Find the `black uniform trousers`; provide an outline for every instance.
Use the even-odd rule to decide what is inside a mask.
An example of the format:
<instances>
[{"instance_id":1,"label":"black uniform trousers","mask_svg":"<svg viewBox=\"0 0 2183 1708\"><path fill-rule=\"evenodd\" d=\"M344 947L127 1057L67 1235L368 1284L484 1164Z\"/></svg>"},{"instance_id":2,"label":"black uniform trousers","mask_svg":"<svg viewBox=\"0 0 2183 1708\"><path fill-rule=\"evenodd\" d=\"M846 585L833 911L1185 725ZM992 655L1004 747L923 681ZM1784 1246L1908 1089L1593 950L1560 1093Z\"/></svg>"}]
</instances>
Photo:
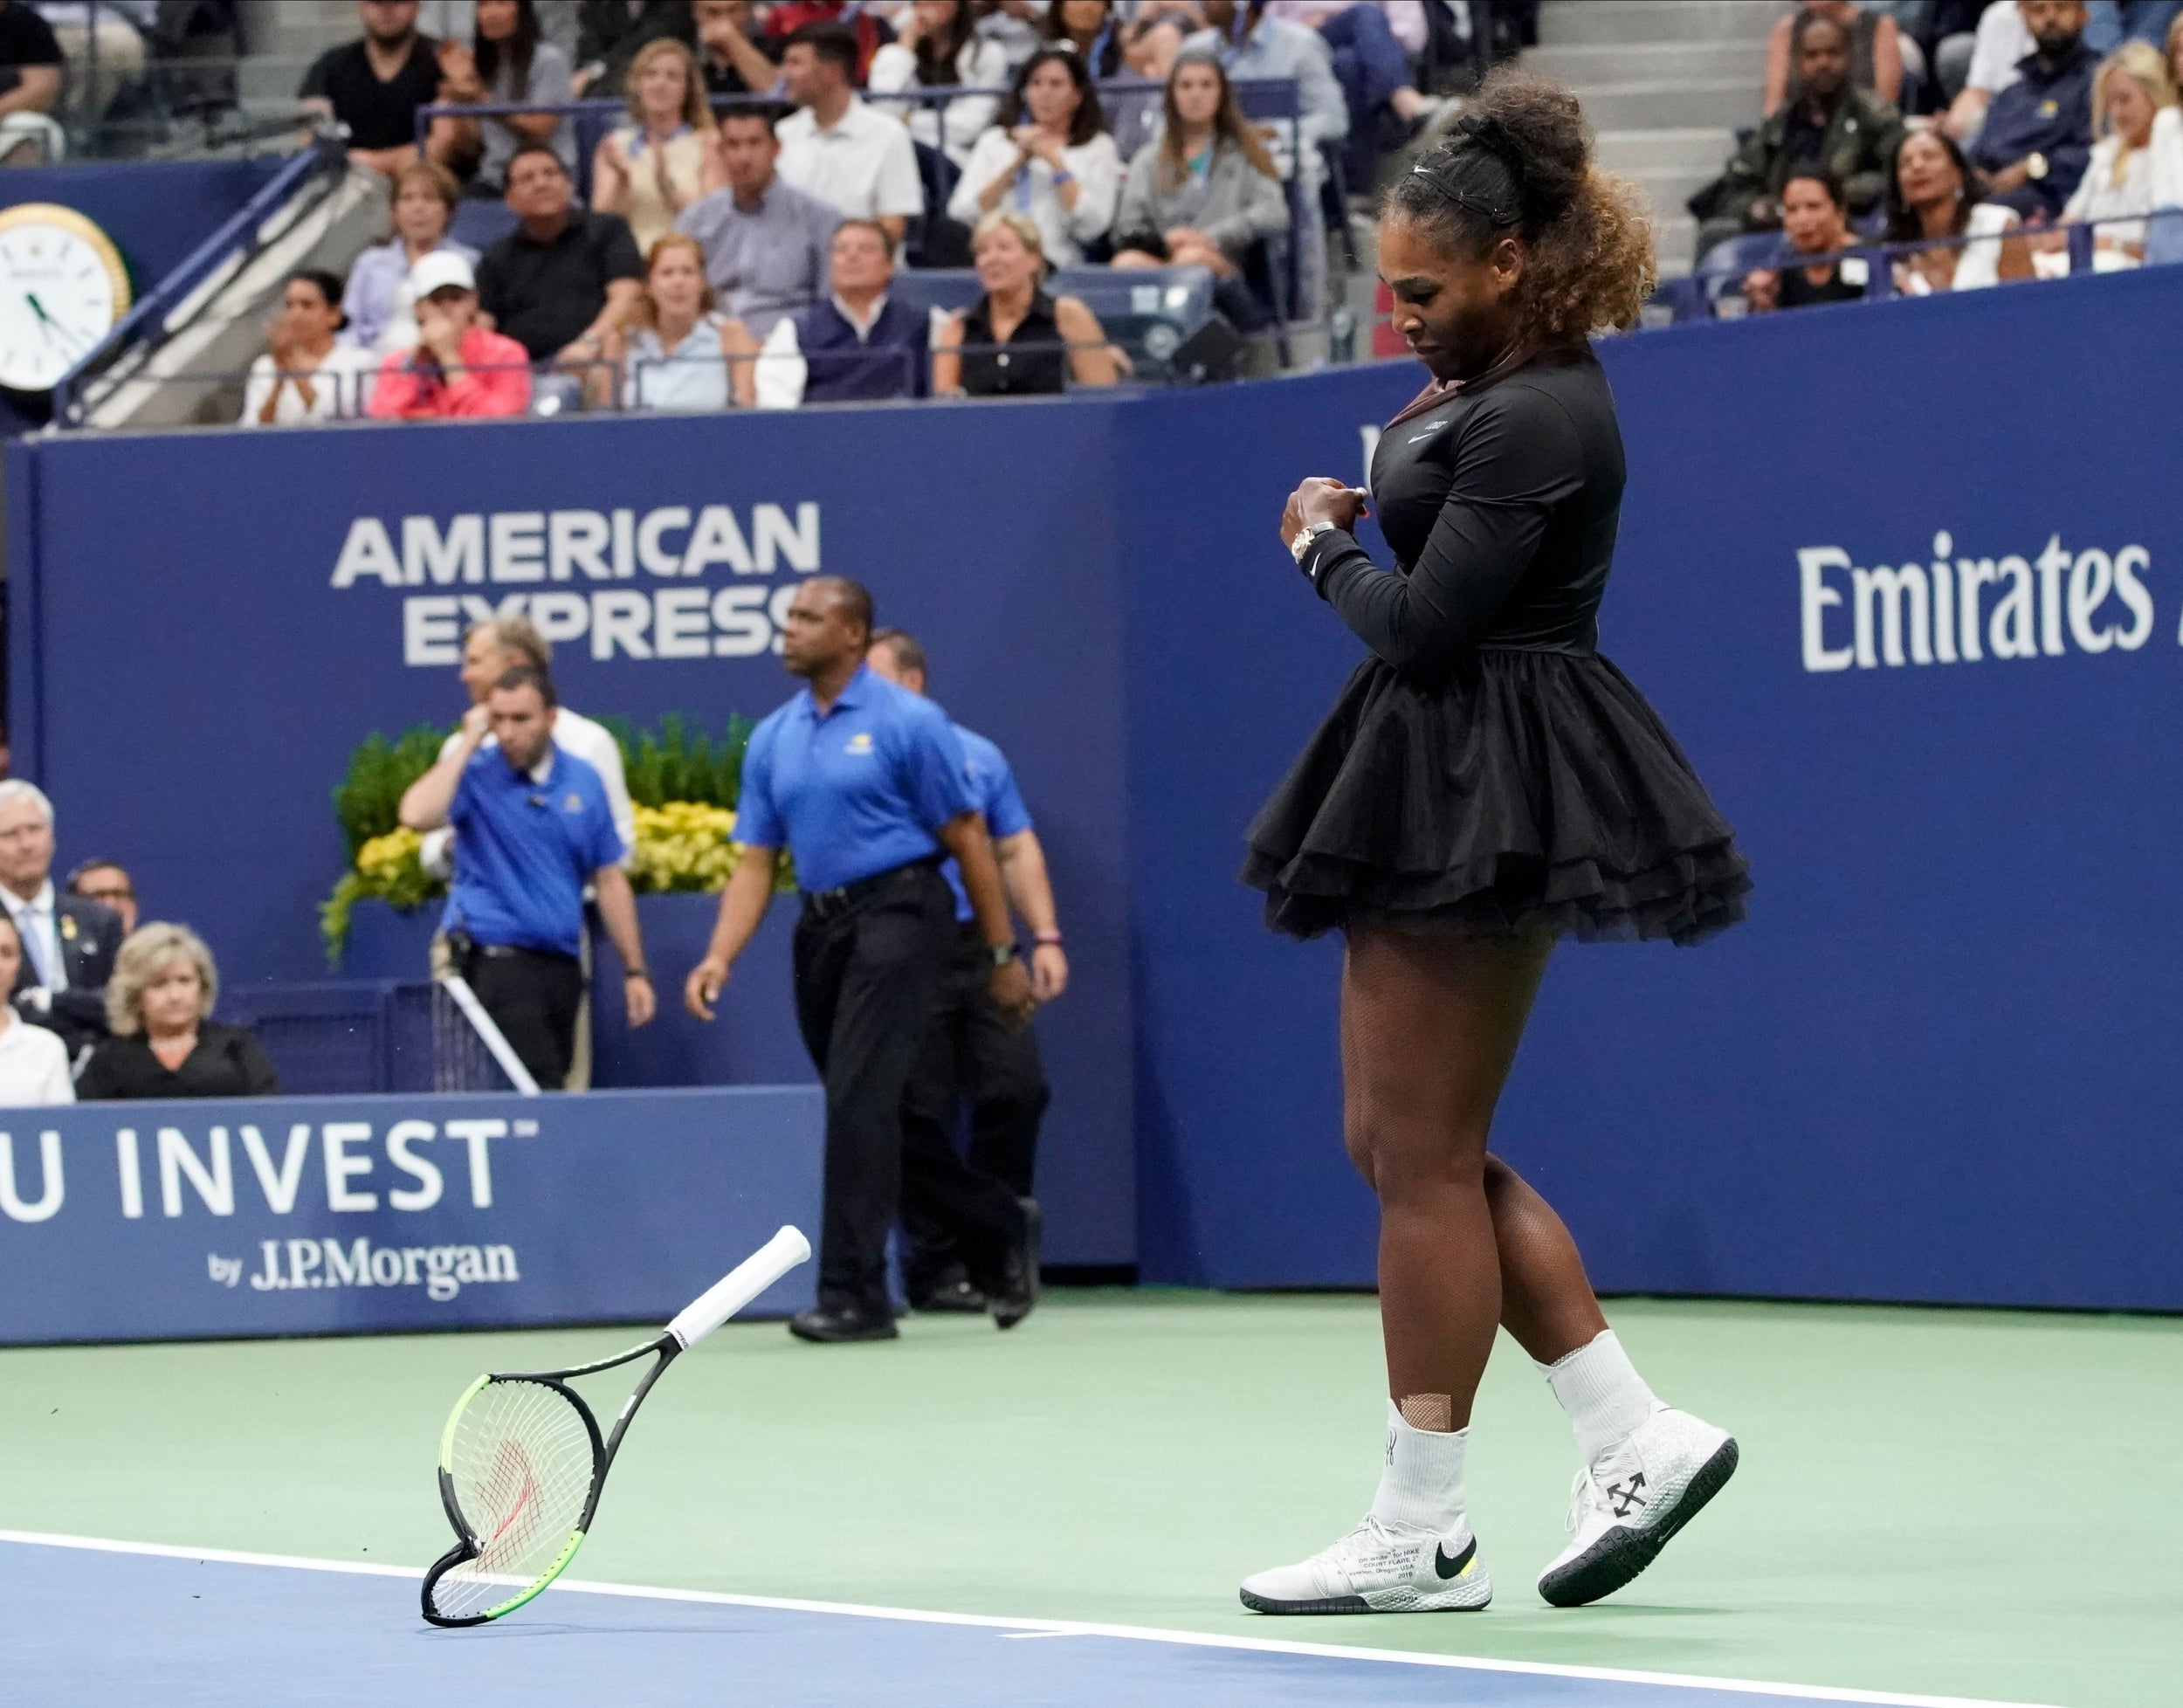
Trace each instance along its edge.
<instances>
[{"instance_id":1,"label":"black uniform trousers","mask_svg":"<svg viewBox=\"0 0 2183 1708\"><path fill-rule=\"evenodd\" d=\"M457 968L542 1092L563 1089L572 1060L577 1020L584 992L583 973L578 957L509 946L472 945L457 957Z\"/></svg>"},{"instance_id":2,"label":"black uniform trousers","mask_svg":"<svg viewBox=\"0 0 2183 1708\"><path fill-rule=\"evenodd\" d=\"M920 862L825 896L808 898L794 938L795 1003L800 1030L824 1085L826 1124L818 1298L822 1308L888 1312L885 1239L905 1202L954 1231L973 1274L982 1282L997 1282L1009 1250L1023 1236L1023 1214L1006 1185L969 1167L947 1142L913 1141L902 1119L907 1090L928 1038L954 939L954 895L933 863Z\"/></svg>"},{"instance_id":3,"label":"black uniform trousers","mask_svg":"<svg viewBox=\"0 0 2183 1708\"><path fill-rule=\"evenodd\" d=\"M943 977L935 1022L909 1089L904 1112L906 1143L921 1152L954 1146L959 1105L967 1096L970 1105L968 1162L974 1171L998 1179L1017 1197L1031 1196L1038 1131L1050 1096L1032 1027L1013 1024L990 995L991 961L981 934L973 922L958 925L948 966ZM913 1198L904 1204L904 1225L910 1239L904 1278L915 1298L961 1257L951 1225Z\"/></svg>"}]
</instances>

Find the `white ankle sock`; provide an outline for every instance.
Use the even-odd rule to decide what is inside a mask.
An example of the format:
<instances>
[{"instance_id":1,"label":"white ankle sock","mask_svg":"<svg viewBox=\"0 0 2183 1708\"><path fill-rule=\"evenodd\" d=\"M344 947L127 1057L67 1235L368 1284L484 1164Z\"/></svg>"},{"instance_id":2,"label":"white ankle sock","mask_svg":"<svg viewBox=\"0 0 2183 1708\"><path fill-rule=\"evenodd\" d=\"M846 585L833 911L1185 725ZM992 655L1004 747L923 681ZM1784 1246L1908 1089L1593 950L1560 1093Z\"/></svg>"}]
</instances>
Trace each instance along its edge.
<instances>
[{"instance_id":1,"label":"white ankle sock","mask_svg":"<svg viewBox=\"0 0 2183 1708\"><path fill-rule=\"evenodd\" d=\"M1388 1446L1385 1467L1372 1507L1372 1516L1387 1524L1400 1523L1442 1535L1454 1532L1463 1521L1465 1507L1463 1466L1468 1429L1448 1432L1418 1430L1405 1422L1390 1399L1388 1415Z\"/></svg>"},{"instance_id":2,"label":"white ankle sock","mask_svg":"<svg viewBox=\"0 0 2183 1708\"><path fill-rule=\"evenodd\" d=\"M1572 1422L1580 1457L1588 1464L1627 1437L1648 1417L1656 1401L1639 1374L1611 1328L1552 1365L1538 1366Z\"/></svg>"}]
</instances>

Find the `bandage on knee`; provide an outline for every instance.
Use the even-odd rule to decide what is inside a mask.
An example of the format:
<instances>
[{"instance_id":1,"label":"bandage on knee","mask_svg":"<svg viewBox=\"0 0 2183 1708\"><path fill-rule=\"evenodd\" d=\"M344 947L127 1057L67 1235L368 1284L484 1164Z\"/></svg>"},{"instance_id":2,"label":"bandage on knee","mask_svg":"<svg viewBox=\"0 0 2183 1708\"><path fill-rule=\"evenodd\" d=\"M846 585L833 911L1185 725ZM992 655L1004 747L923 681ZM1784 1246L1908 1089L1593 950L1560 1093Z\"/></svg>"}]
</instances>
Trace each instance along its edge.
<instances>
[{"instance_id":1,"label":"bandage on knee","mask_svg":"<svg viewBox=\"0 0 2183 1708\"><path fill-rule=\"evenodd\" d=\"M1406 1424L1416 1430L1446 1433L1454 1430L1452 1395L1441 1394L1404 1395L1397 1403L1398 1413Z\"/></svg>"}]
</instances>

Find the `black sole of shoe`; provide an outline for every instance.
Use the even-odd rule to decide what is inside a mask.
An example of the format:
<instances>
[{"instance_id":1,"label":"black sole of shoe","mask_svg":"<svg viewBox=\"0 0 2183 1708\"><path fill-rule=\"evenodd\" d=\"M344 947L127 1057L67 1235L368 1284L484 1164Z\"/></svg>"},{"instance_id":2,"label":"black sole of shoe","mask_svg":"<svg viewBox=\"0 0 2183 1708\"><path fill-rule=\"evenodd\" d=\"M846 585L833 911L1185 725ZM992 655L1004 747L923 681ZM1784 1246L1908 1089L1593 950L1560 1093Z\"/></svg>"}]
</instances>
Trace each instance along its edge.
<instances>
[{"instance_id":1,"label":"black sole of shoe","mask_svg":"<svg viewBox=\"0 0 2183 1708\"><path fill-rule=\"evenodd\" d=\"M794 1337L811 1344L856 1344L899 1340L900 1332L892 1326L849 1333L811 1333L791 1324L789 1331Z\"/></svg>"},{"instance_id":2,"label":"black sole of shoe","mask_svg":"<svg viewBox=\"0 0 2183 1708\"><path fill-rule=\"evenodd\" d=\"M1277 1601L1257 1595L1246 1588L1238 1591L1242 1603L1252 1611L1272 1615L1328 1615L1369 1614L1374 1610L1360 1597L1356 1595L1293 1601Z\"/></svg>"},{"instance_id":3,"label":"black sole of shoe","mask_svg":"<svg viewBox=\"0 0 2183 1708\"><path fill-rule=\"evenodd\" d=\"M1732 1437L1699 1468L1663 1522L1649 1531L1612 1530L1589 1551L1539 1583L1540 1595L1553 1606L1567 1608L1590 1604L1626 1586L1649 1567L1673 1537L1724 1487L1737 1469L1740 1451Z\"/></svg>"},{"instance_id":4,"label":"black sole of shoe","mask_svg":"<svg viewBox=\"0 0 2183 1708\"><path fill-rule=\"evenodd\" d=\"M1043 1214L1035 1201L1027 1198L1020 1201L1027 1222L1023 1250L1029 1291L1027 1297L1012 1299L988 1299L996 1326L1003 1331L1011 1329L1026 1319L1036 1306L1040 1292L1040 1260Z\"/></svg>"}]
</instances>

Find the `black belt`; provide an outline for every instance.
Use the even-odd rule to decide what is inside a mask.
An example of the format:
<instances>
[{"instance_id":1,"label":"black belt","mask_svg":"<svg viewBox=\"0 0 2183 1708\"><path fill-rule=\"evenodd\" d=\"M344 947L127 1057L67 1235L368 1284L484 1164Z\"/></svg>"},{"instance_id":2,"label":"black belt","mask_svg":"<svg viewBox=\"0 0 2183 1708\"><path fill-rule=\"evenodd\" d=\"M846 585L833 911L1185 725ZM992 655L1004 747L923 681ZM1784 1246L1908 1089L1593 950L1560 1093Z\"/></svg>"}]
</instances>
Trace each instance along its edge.
<instances>
[{"instance_id":1,"label":"black belt","mask_svg":"<svg viewBox=\"0 0 2183 1708\"><path fill-rule=\"evenodd\" d=\"M899 883L908 874L937 871L945 857L937 853L846 885L828 890L802 892L806 914L821 921L837 918Z\"/></svg>"}]
</instances>

